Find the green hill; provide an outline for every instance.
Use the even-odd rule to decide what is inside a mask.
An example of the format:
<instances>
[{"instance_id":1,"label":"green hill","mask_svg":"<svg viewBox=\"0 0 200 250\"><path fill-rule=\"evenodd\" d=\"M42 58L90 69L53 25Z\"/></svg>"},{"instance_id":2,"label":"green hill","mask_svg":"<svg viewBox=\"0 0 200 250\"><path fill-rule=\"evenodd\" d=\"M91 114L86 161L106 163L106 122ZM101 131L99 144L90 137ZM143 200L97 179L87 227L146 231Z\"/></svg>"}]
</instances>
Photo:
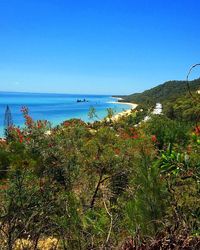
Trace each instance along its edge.
<instances>
[{"instance_id":1,"label":"green hill","mask_svg":"<svg viewBox=\"0 0 200 250\"><path fill-rule=\"evenodd\" d=\"M145 91L141 93L137 93L126 96L123 97L123 101L136 103L140 104L144 104L149 105L147 106L153 105L157 102L159 102L163 103L169 101L173 101L177 99L179 97L186 94L188 92L187 83L186 81L169 81L150 89ZM192 91L197 91L200 87L200 78L189 82L191 92Z\"/></svg>"}]
</instances>

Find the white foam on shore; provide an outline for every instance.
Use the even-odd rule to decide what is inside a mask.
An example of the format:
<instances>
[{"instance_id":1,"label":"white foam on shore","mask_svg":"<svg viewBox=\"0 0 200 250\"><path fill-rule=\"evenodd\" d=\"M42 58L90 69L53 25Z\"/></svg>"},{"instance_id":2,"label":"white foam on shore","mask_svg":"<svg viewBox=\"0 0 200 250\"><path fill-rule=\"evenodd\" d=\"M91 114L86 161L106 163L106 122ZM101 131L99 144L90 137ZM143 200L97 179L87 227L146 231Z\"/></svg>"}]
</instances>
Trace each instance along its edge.
<instances>
[{"instance_id":1,"label":"white foam on shore","mask_svg":"<svg viewBox=\"0 0 200 250\"><path fill-rule=\"evenodd\" d=\"M137 104L125 102L124 102L110 101L106 103L118 104L127 105L131 106L132 109L135 109L137 106Z\"/></svg>"},{"instance_id":2,"label":"white foam on shore","mask_svg":"<svg viewBox=\"0 0 200 250\"><path fill-rule=\"evenodd\" d=\"M112 97L112 98L117 100L120 101L125 100L123 98L119 97Z\"/></svg>"}]
</instances>

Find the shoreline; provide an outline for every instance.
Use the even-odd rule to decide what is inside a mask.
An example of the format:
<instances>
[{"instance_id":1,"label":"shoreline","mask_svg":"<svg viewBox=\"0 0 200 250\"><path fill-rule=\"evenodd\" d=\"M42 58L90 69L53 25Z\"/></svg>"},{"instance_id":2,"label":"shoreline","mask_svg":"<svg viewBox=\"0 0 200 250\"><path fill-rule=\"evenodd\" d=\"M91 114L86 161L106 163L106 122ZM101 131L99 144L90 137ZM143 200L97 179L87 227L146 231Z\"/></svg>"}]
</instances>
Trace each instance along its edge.
<instances>
[{"instance_id":1,"label":"shoreline","mask_svg":"<svg viewBox=\"0 0 200 250\"><path fill-rule=\"evenodd\" d=\"M114 115L111 119L111 120L116 122L120 119L118 118L122 118L124 116L129 116L131 114L132 110L134 110L138 105L139 104L125 102L124 102L113 101L108 103L111 103L116 104L129 105L131 108L127 110L125 110L121 112ZM117 99L119 100L118 97ZM122 99L121 97L120 100Z\"/></svg>"}]
</instances>

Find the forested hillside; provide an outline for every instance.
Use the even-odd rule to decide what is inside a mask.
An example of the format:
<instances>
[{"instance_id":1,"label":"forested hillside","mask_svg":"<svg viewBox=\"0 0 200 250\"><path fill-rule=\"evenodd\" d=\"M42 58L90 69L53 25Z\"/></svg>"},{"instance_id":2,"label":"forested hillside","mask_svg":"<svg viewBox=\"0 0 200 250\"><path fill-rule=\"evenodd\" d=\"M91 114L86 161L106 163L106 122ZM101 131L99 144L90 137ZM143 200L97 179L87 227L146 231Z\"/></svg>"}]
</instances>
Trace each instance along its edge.
<instances>
[{"instance_id":1,"label":"forested hillside","mask_svg":"<svg viewBox=\"0 0 200 250\"><path fill-rule=\"evenodd\" d=\"M187 93L188 92L187 83L186 81L168 81L149 90L147 90L141 93L136 93L128 96L124 96L123 98L124 100L123 101L131 102L141 104L145 104L149 106L153 105L157 102L161 102L161 103L165 102L173 101L177 98ZM200 89L200 79L195 79L197 80L190 81L189 84L191 91L195 91L199 89Z\"/></svg>"}]
</instances>

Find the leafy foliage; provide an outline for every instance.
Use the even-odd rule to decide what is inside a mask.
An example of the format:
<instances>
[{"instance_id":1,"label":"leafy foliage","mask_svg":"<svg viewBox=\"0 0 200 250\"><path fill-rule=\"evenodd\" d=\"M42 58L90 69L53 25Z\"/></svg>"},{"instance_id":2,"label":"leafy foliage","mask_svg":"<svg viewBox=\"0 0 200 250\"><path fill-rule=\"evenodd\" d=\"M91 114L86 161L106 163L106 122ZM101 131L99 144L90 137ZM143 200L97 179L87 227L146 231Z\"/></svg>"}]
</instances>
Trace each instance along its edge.
<instances>
[{"instance_id":1,"label":"leafy foliage","mask_svg":"<svg viewBox=\"0 0 200 250\"><path fill-rule=\"evenodd\" d=\"M171 119L165 115L153 116L148 122L135 126L148 112L146 108L140 107L128 117L123 117L116 122L111 120L86 124L78 119L71 119L52 129L50 124L46 121L33 121L28 112L28 108L22 108L25 120L25 128L21 129L14 127L10 128L8 139L0 142L0 241L1 249L45 249L44 244L48 245L47 249L149 249L154 246L170 250L171 244L175 244L183 250L186 245L193 249L198 249L199 239L199 196L200 140L199 125L185 121L185 116L180 120L175 118Z\"/></svg>"}]
</instances>

